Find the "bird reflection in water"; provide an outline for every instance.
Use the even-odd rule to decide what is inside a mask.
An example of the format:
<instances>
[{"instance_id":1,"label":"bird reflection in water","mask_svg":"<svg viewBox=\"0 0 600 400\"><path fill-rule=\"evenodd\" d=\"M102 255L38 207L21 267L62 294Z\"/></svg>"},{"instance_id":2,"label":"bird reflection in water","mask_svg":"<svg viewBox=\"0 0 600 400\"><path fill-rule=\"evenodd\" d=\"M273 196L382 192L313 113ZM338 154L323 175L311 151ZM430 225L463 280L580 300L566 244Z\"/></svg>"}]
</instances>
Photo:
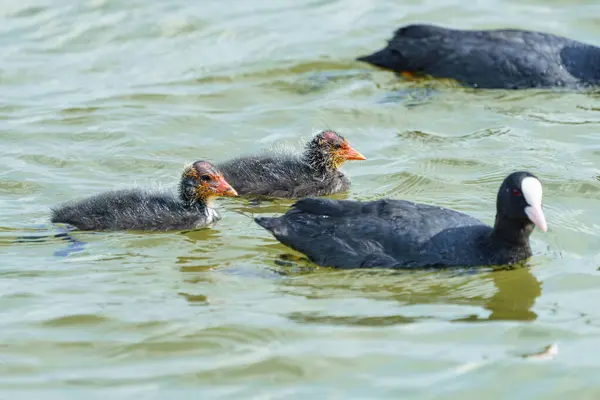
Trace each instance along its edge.
<instances>
[{"instance_id":1,"label":"bird reflection in water","mask_svg":"<svg viewBox=\"0 0 600 400\"><path fill-rule=\"evenodd\" d=\"M33 228L33 234L28 233L16 238L15 242L21 244L43 243L51 241L60 241L61 243L66 242L66 245L55 250L53 254L56 257L66 257L72 254L78 253L84 250L87 243L73 237L70 232L75 228L66 224L56 224L50 227L45 225L37 226ZM93 232L89 232L86 234L94 234Z\"/></svg>"},{"instance_id":2,"label":"bird reflection in water","mask_svg":"<svg viewBox=\"0 0 600 400\"><path fill-rule=\"evenodd\" d=\"M322 312L293 312L288 317L296 322L359 326L385 326L410 323L425 320L445 319L454 322L480 322L497 320L530 321L537 319L537 315L532 309L536 299L541 295L541 284L527 267L520 266L509 269L485 270L469 269L465 270L419 271L360 270L336 271L329 269L321 269L316 273L284 281L281 289L285 294L301 296L312 299L340 298L351 292L360 292L362 298L387 301L394 300L402 305L397 315L376 316L352 315L343 316L335 315L327 315ZM490 312L487 316L472 314L457 317L455 311L451 317L436 315L414 315L413 307L428 305L456 306L465 307L480 307ZM404 307L409 307L406 313L401 313ZM444 315L448 309L443 309Z\"/></svg>"}]
</instances>

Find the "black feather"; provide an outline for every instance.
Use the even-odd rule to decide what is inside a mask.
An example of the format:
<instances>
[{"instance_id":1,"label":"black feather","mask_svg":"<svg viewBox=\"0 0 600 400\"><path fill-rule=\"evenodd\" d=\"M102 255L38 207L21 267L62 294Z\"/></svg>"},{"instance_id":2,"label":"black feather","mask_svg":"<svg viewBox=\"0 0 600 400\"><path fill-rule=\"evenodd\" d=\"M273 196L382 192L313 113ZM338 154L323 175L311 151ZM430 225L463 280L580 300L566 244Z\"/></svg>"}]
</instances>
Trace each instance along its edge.
<instances>
[{"instance_id":1,"label":"black feather","mask_svg":"<svg viewBox=\"0 0 600 400\"><path fill-rule=\"evenodd\" d=\"M576 87L596 85L600 82L600 47L594 46L551 34L513 29L495 30L463 30L451 29L430 25L409 25L398 29L385 48L367 56L359 57L358 60L398 72L420 73L439 78L450 78L470 87L517 89L537 87L552 87L561 86Z\"/></svg>"}]
</instances>

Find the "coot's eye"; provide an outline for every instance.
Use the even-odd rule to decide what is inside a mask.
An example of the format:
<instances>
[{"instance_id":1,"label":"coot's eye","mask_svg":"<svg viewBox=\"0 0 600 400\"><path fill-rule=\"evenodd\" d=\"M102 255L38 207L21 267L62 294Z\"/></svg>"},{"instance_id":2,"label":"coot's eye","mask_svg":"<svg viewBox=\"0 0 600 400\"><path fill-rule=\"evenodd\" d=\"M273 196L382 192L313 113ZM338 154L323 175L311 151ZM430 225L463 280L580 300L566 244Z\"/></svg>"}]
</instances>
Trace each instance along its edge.
<instances>
[{"instance_id":1,"label":"coot's eye","mask_svg":"<svg viewBox=\"0 0 600 400\"><path fill-rule=\"evenodd\" d=\"M204 182L209 182L211 179L210 175L205 174L205 175L200 176L200 180Z\"/></svg>"},{"instance_id":2,"label":"coot's eye","mask_svg":"<svg viewBox=\"0 0 600 400\"><path fill-rule=\"evenodd\" d=\"M521 191L517 189L513 189L512 192L513 196L520 196L522 195Z\"/></svg>"}]
</instances>

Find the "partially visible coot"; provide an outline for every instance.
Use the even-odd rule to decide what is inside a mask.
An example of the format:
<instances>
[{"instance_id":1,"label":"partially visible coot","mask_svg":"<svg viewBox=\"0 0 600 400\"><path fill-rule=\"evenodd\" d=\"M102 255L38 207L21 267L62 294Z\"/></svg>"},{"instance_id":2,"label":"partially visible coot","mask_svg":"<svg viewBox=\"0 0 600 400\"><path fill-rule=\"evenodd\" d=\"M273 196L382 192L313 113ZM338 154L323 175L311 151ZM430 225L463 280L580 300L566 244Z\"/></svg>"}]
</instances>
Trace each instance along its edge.
<instances>
[{"instance_id":1,"label":"partially visible coot","mask_svg":"<svg viewBox=\"0 0 600 400\"><path fill-rule=\"evenodd\" d=\"M309 198L300 200L285 215L275 218L260 217L255 219L257 223L269 231L282 243L306 255L310 260L319 265L342 268L402 268L507 265L517 263L531 256L529 238L535 225L545 233L547 226L542 209L542 186L538 178L527 172L515 172L508 176L501 185L497 197L495 225L491 227L468 215L445 208L399 200L381 200L369 202L345 201Z\"/></svg>"},{"instance_id":2,"label":"partially visible coot","mask_svg":"<svg viewBox=\"0 0 600 400\"><path fill-rule=\"evenodd\" d=\"M346 191L350 183L348 179L338 168L347 160L365 160L364 156L352 148L344 137L333 131L328 131L319 132L308 144L303 154L298 156L279 153L240 157L217 165L225 178L236 190L241 195L258 195L283 198L298 198L308 196L321 196Z\"/></svg>"},{"instance_id":3,"label":"partially visible coot","mask_svg":"<svg viewBox=\"0 0 600 400\"><path fill-rule=\"evenodd\" d=\"M600 47L594 46L551 34L513 29L497 30L458 30L429 25L408 25L397 30L384 49L357 59L379 67L410 75L424 74L437 78L450 78L470 87L515 89L551 87L584 87L600 84Z\"/></svg>"},{"instance_id":4,"label":"partially visible coot","mask_svg":"<svg viewBox=\"0 0 600 400\"><path fill-rule=\"evenodd\" d=\"M226 181L221 174L209 161L197 161L184 169L179 186L179 193L177 197L173 193L135 189L113 191L100 194L75 202L68 203L52 210L51 222L69 224L81 230L106 231L131 230L158 231L193 229L208 226L221 218L215 209L211 207L210 200L216 196L237 196L236 192Z\"/></svg>"}]
</instances>

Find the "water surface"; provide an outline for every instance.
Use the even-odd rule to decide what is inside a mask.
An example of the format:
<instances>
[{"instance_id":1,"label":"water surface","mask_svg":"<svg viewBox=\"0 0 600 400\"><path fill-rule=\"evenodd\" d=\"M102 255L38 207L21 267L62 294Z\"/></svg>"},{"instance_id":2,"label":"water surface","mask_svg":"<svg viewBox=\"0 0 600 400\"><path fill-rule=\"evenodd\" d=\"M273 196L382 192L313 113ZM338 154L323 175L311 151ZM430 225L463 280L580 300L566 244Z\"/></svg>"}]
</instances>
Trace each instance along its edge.
<instances>
[{"instance_id":1,"label":"water surface","mask_svg":"<svg viewBox=\"0 0 600 400\"><path fill-rule=\"evenodd\" d=\"M514 27L543 30L598 44L600 4L592 1L418 1L401 4L395 1L146 1L138 0L44 1L4 1L0 6L0 92L0 321L0 398L167 398L408 398L511 398L530 399L597 398L600 338L599 215L596 210L600 193L600 101L598 94L549 91L476 91L406 82L389 73L353 61L354 57L381 47L399 24L427 22L465 28ZM502 179L513 170L528 169L542 178L549 233L533 233L534 256L525 268L495 272L450 272L336 271L281 257L290 252L252 222L253 216L284 213L290 201L251 203L238 198L217 201L224 218L214 229L183 233L74 233L69 240L47 221L49 208L66 200L133 185L174 188L184 164L204 157L214 161L271 148L299 149L316 130L335 128L369 159L344 166L354 185L344 197L353 199L400 198L448 206L492 223L496 191ZM525 357L556 343L559 355L546 361ZM44 241L30 237L59 234Z\"/></svg>"}]
</instances>

